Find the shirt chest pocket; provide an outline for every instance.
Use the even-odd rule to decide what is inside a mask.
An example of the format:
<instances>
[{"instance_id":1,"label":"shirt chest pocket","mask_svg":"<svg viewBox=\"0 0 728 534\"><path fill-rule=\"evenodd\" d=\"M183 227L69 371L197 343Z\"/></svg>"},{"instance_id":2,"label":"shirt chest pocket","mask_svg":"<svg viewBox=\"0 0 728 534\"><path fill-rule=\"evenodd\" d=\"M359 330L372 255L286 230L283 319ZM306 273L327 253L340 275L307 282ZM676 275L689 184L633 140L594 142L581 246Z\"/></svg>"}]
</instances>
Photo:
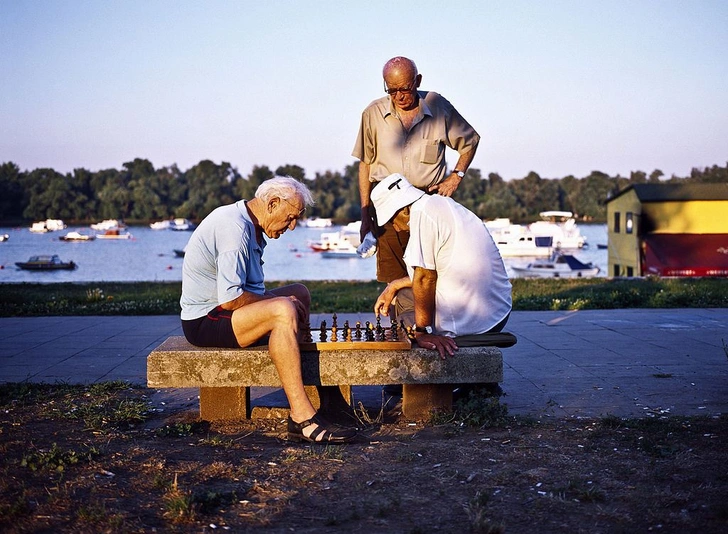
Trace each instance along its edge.
<instances>
[{"instance_id":1,"label":"shirt chest pocket","mask_svg":"<svg viewBox=\"0 0 728 534\"><path fill-rule=\"evenodd\" d=\"M421 163L428 164L434 164L438 163L441 157L441 153L443 149L443 145L437 140L424 140L421 152Z\"/></svg>"}]
</instances>

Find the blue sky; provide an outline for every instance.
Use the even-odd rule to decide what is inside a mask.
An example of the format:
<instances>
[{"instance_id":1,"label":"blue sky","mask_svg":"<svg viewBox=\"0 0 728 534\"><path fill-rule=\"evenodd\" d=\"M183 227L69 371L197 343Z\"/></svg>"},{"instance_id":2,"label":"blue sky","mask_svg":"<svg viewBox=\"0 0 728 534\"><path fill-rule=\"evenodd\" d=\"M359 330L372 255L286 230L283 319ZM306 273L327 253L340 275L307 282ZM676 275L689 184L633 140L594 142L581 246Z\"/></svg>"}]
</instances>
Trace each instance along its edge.
<instances>
[{"instance_id":1,"label":"blue sky","mask_svg":"<svg viewBox=\"0 0 728 534\"><path fill-rule=\"evenodd\" d=\"M135 157L147 158L157 167L177 164L183 171L203 159L231 162L245 176L256 165L300 164L310 178L327 170L340 171L355 160L350 156L362 108L382 94L381 68L388 58L402 54L415 60L423 77L422 89L437 91L447 97L481 134L482 141L473 165L484 173L497 172L506 179L522 177L533 170L545 178L588 175L592 170L625 176L635 170L687 176L692 168L728 163L728 3L722 0L494 1L345 2L341 1L160 1L0 0L0 162L13 161L25 170L49 166L57 170L118 168Z\"/></svg>"}]
</instances>

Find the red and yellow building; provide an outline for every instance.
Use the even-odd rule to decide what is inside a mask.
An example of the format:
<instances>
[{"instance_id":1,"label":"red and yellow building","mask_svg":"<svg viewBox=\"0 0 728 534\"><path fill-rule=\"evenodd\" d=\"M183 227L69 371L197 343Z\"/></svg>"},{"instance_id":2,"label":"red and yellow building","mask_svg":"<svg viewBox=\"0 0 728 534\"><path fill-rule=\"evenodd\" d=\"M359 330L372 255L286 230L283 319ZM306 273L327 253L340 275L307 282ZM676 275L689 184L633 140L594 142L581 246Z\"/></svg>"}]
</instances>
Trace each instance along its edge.
<instances>
[{"instance_id":1,"label":"red and yellow building","mask_svg":"<svg viewBox=\"0 0 728 534\"><path fill-rule=\"evenodd\" d=\"M728 277L728 183L713 184L634 184L621 191L607 201L608 232L608 267L610 276L646 276L650 275L690 277L697 276L711 276Z\"/></svg>"}]
</instances>

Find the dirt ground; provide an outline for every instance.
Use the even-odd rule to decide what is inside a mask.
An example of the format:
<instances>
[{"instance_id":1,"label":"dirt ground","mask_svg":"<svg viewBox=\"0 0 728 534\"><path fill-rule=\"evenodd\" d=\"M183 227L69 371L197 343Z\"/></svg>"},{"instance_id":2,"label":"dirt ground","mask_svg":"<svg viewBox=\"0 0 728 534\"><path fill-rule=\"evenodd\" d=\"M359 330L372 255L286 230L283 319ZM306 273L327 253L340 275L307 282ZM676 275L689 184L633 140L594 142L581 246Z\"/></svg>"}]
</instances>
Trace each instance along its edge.
<instances>
[{"instance_id":1,"label":"dirt ground","mask_svg":"<svg viewBox=\"0 0 728 534\"><path fill-rule=\"evenodd\" d=\"M286 442L283 420L256 420L222 424L201 423L193 409L146 413L151 390L118 386L105 389L63 386L49 387L10 385L0 391L0 531L7 532L368 532L554 532L728 532L728 418L653 418L625 421L612 416L596 420L535 420L508 416L503 399L471 398L455 416L440 415L427 422L410 422L399 419L396 408L384 414L359 414L364 427L357 442L343 446L311 446Z\"/></svg>"}]
</instances>

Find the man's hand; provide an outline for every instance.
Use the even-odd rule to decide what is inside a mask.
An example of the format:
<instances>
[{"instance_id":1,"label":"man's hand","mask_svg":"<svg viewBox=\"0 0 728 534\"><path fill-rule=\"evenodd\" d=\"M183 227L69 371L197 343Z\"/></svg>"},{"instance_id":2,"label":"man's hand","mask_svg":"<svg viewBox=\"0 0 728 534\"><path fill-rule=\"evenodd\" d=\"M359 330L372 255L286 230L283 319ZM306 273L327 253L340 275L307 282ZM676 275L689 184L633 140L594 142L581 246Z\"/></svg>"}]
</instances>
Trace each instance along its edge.
<instances>
[{"instance_id":1,"label":"man's hand","mask_svg":"<svg viewBox=\"0 0 728 534\"><path fill-rule=\"evenodd\" d=\"M427 190L431 193L436 193L442 196L451 197L458 187L462 179L455 173L451 173L447 178L438 184L432 186Z\"/></svg>"},{"instance_id":2,"label":"man's hand","mask_svg":"<svg viewBox=\"0 0 728 534\"><path fill-rule=\"evenodd\" d=\"M388 316L389 314L390 307L398 291L405 288L412 286L411 280L407 277L403 277L389 283L378 297L374 307L374 313L378 315Z\"/></svg>"},{"instance_id":3,"label":"man's hand","mask_svg":"<svg viewBox=\"0 0 728 534\"><path fill-rule=\"evenodd\" d=\"M441 359L446 359L446 354L453 358L454 352L458 350L455 340L449 337L434 334L420 333L415 333L415 341L421 348L437 350Z\"/></svg>"}]
</instances>

